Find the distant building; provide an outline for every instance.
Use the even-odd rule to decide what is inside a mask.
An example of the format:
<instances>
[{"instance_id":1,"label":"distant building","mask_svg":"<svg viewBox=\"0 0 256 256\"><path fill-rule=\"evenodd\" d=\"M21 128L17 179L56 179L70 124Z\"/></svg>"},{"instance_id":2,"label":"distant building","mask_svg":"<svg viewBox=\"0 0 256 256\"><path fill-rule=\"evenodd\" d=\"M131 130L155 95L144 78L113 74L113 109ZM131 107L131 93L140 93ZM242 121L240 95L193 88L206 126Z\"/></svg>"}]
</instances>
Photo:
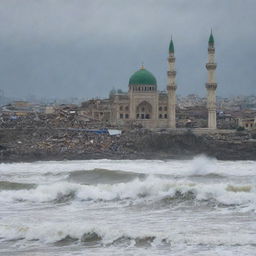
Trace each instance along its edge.
<instances>
[{"instance_id":1,"label":"distant building","mask_svg":"<svg viewBox=\"0 0 256 256\"><path fill-rule=\"evenodd\" d=\"M256 129L256 117L254 118L238 118L238 126L241 127L245 128L247 130L251 130Z\"/></svg>"},{"instance_id":2,"label":"distant building","mask_svg":"<svg viewBox=\"0 0 256 256\"><path fill-rule=\"evenodd\" d=\"M1 111L3 115L14 116L25 116L29 115L33 113L44 113L45 111L45 106L39 105L40 104L35 104L25 101L15 101L7 105L1 107Z\"/></svg>"},{"instance_id":3,"label":"distant building","mask_svg":"<svg viewBox=\"0 0 256 256\"><path fill-rule=\"evenodd\" d=\"M55 110L54 106L46 106L45 109L45 114L52 114L56 111Z\"/></svg>"}]
</instances>

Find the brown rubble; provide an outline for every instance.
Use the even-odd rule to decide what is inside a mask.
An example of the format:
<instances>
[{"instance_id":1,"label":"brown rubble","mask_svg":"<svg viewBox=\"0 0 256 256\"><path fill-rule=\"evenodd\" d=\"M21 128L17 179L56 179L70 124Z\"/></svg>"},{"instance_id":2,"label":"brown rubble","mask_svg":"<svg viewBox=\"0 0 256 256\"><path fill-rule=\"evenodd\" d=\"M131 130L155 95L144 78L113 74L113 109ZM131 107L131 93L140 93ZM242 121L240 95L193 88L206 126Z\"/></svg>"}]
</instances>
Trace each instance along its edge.
<instances>
[{"instance_id":1,"label":"brown rubble","mask_svg":"<svg viewBox=\"0 0 256 256\"><path fill-rule=\"evenodd\" d=\"M115 128L101 122L87 119L80 119L77 114L68 115L59 113L55 114L47 115L40 114L36 115L32 114L15 120L5 119L0 124L0 162L25 161L48 160L81 159L97 159L101 158L120 159L133 159L140 158L157 159L180 158L187 158L199 154L204 154L215 157L219 159L245 159L256 160L256 134L252 131L239 131L219 130L211 132L203 129L185 129L170 130L164 129L157 131L151 131L146 129L138 128L123 130L121 135L115 136L111 136L107 133L97 134L90 131L94 129Z\"/></svg>"}]
</instances>

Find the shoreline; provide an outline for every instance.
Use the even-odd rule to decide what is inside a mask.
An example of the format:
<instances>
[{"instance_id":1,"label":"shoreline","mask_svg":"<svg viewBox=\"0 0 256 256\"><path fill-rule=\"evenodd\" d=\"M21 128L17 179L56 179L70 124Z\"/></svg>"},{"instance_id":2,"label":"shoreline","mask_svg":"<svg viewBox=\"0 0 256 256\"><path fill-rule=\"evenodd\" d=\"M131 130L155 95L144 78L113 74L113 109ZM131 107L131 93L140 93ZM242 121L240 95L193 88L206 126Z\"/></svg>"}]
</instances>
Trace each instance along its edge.
<instances>
[{"instance_id":1,"label":"shoreline","mask_svg":"<svg viewBox=\"0 0 256 256\"><path fill-rule=\"evenodd\" d=\"M24 156L13 156L13 158L0 161L0 165L2 163L31 163L39 161L60 161L91 160L99 160L103 159L112 160L163 160L187 160L194 159L192 158L199 155L197 154L193 155L179 156L181 155L159 154L132 154L127 156L114 154L113 155L105 154L99 154L95 153L93 154L89 154L80 156L75 156L71 154L67 156L67 155L58 156L54 155L50 155L42 157L34 157L30 155ZM210 157L212 157L208 155L204 156Z\"/></svg>"}]
</instances>

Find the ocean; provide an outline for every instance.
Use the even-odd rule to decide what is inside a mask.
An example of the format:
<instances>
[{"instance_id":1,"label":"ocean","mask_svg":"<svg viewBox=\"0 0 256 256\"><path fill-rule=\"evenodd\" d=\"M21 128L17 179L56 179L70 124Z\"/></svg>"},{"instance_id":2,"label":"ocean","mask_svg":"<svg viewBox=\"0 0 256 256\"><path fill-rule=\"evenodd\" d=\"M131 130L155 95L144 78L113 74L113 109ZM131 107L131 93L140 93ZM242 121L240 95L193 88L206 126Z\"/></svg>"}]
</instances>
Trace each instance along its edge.
<instances>
[{"instance_id":1,"label":"ocean","mask_svg":"<svg viewBox=\"0 0 256 256\"><path fill-rule=\"evenodd\" d=\"M191 160L114 160L50 161L27 163L20 163L0 164L0 256L26 255L30 256L107 255L178 255L182 256L191 255L219 255L223 256L232 255L256 255L256 161L221 161L203 156L198 156Z\"/></svg>"}]
</instances>

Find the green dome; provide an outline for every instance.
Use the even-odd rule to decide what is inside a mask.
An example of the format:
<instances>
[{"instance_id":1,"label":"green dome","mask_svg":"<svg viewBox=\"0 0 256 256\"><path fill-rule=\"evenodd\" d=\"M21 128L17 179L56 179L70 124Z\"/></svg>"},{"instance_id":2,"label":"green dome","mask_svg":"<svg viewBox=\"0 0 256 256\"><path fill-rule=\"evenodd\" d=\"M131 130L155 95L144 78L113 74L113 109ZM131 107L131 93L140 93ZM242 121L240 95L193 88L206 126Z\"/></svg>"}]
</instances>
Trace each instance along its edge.
<instances>
[{"instance_id":1,"label":"green dome","mask_svg":"<svg viewBox=\"0 0 256 256\"><path fill-rule=\"evenodd\" d=\"M142 67L141 69L136 72L130 77L129 81L129 85L157 85L157 83L156 79L153 74Z\"/></svg>"}]
</instances>

